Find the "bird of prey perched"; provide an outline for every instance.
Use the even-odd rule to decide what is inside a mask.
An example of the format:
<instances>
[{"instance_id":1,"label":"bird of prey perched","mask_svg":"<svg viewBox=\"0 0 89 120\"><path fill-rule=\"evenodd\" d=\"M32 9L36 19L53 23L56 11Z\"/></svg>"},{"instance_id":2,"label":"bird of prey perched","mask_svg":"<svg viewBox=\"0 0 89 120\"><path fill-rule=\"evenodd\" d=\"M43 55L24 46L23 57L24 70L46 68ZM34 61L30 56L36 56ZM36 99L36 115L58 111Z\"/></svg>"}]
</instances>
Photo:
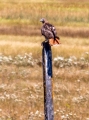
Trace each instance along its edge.
<instances>
[{"instance_id":1,"label":"bird of prey perched","mask_svg":"<svg viewBox=\"0 0 89 120\"><path fill-rule=\"evenodd\" d=\"M55 27L51 24L44 18L42 18L41 17L40 22L42 22L43 25L41 29L41 33L45 38L45 40L47 43L48 41L51 46L54 45L60 44L59 40L60 40L58 36L57 37L57 33Z\"/></svg>"}]
</instances>

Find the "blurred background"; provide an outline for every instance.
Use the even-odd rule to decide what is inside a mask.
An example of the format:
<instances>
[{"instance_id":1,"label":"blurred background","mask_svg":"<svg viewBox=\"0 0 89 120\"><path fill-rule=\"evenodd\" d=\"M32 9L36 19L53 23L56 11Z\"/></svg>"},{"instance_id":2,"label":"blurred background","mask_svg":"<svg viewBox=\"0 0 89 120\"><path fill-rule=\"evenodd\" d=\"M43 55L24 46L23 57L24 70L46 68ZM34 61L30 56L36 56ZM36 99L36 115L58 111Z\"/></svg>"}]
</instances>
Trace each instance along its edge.
<instances>
[{"instance_id":1,"label":"blurred background","mask_svg":"<svg viewBox=\"0 0 89 120\"><path fill-rule=\"evenodd\" d=\"M41 34L41 29L42 25L40 22L40 18L47 18L48 22L54 25L57 30L57 33L60 38L61 45L52 47L53 63L53 90L54 112L54 120L89 120L89 0L0 0L0 120L44 120L44 101L43 82L42 59L42 49L41 42L44 41L44 37Z\"/></svg>"}]
</instances>

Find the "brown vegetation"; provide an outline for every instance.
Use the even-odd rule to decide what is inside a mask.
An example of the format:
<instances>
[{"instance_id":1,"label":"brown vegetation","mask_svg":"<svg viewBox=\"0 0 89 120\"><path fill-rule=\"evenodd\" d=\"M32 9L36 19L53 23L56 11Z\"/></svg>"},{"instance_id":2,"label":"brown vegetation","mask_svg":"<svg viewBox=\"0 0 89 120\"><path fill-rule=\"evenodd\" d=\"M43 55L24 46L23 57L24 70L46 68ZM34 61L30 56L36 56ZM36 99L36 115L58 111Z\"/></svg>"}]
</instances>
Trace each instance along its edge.
<instances>
[{"instance_id":1,"label":"brown vegetation","mask_svg":"<svg viewBox=\"0 0 89 120\"><path fill-rule=\"evenodd\" d=\"M0 34L3 35L21 35L25 36L23 35L32 36L40 36L41 34L41 30L40 32L41 27L38 27L34 26L36 27L32 26L28 25L29 26L24 25L20 26L17 25L13 26L2 26L1 24L0 29ZM72 27L57 27L57 32L59 36L72 37L78 37L85 38L89 38L89 29L85 27L79 27L81 28L76 27L78 28Z\"/></svg>"},{"instance_id":2,"label":"brown vegetation","mask_svg":"<svg viewBox=\"0 0 89 120\"><path fill-rule=\"evenodd\" d=\"M73 4L72 3L58 2L53 2L45 3L47 2L41 3L42 2L35 3L29 2L31 3L22 3L24 2L18 3L19 2L14 3L9 2L8 4L4 2L1 2L0 5L0 34L5 34L22 35L40 35L40 32L41 24L39 21L41 17L44 17L56 27L60 36L80 37L89 37L89 28L88 30L89 22L89 3L81 3L81 4L77 2ZM47 8L49 9L46 9Z\"/></svg>"},{"instance_id":3,"label":"brown vegetation","mask_svg":"<svg viewBox=\"0 0 89 120\"><path fill-rule=\"evenodd\" d=\"M34 0L18 0L20 1L14 0L1 0L0 3L0 120L44 120L44 100L43 87L42 62L42 58L41 54L42 50L41 42L45 39L41 35L40 31L41 25L39 21L40 17L46 17L57 29L58 35L61 41L61 46L52 46L53 60L53 90L54 112L54 120L89 120L89 39L88 41L89 35L89 1L81 0L81 4L79 0L38 0L40 1Z\"/></svg>"}]
</instances>

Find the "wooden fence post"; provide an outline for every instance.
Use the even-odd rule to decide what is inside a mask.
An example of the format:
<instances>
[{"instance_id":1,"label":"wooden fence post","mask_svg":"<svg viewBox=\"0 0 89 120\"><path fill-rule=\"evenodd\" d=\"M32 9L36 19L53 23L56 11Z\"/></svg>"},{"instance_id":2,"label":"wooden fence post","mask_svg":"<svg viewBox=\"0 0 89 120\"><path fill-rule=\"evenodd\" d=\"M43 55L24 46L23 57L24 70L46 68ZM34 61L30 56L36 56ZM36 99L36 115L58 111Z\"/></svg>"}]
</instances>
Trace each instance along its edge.
<instances>
[{"instance_id":1,"label":"wooden fence post","mask_svg":"<svg viewBox=\"0 0 89 120\"><path fill-rule=\"evenodd\" d=\"M44 42L43 45L42 54L42 58L43 72L43 80L44 94L44 108L45 120L54 120L54 116L53 103L52 88L52 75L53 77L52 68L52 54L51 47L48 42Z\"/></svg>"}]
</instances>

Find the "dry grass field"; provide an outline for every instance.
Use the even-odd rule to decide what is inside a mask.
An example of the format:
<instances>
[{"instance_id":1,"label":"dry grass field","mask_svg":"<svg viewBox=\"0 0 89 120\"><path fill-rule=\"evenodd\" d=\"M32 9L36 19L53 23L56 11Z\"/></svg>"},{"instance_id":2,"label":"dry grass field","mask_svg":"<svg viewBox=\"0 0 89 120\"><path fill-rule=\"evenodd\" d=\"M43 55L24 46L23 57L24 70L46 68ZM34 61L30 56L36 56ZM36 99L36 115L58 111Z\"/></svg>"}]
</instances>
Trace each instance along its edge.
<instances>
[{"instance_id":1,"label":"dry grass field","mask_svg":"<svg viewBox=\"0 0 89 120\"><path fill-rule=\"evenodd\" d=\"M44 99L43 92L42 57L42 49L41 42L45 39L41 35L40 31L41 25L39 21L40 18L43 17L47 18L50 22L56 26L59 37L60 35L61 45L52 47L53 61L53 92L54 114L54 120L89 120L89 0L74 0L76 1L70 0L37 0L39 1L33 0L18 0L20 1L14 0L1 0L0 3L0 120L44 120Z\"/></svg>"},{"instance_id":2,"label":"dry grass field","mask_svg":"<svg viewBox=\"0 0 89 120\"><path fill-rule=\"evenodd\" d=\"M55 2L28 2L30 3L26 2L16 2L15 1L13 2L0 2L0 34L6 34L23 35L40 35L40 29L41 25L39 21L41 17L43 17L47 18L47 20L56 26L57 30L59 35L64 36L64 35L67 36L75 37L73 36L82 37L89 37L89 28L88 30L89 24L89 2L81 2L81 4L78 2L73 3L71 2L67 2L67 3L63 0L65 2L60 2L60 0Z\"/></svg>"}]
</instances>

